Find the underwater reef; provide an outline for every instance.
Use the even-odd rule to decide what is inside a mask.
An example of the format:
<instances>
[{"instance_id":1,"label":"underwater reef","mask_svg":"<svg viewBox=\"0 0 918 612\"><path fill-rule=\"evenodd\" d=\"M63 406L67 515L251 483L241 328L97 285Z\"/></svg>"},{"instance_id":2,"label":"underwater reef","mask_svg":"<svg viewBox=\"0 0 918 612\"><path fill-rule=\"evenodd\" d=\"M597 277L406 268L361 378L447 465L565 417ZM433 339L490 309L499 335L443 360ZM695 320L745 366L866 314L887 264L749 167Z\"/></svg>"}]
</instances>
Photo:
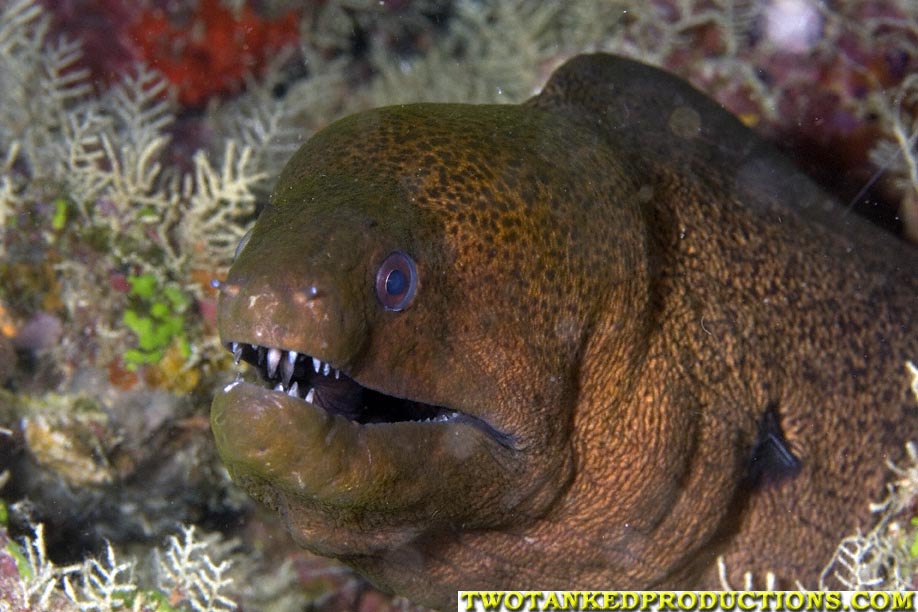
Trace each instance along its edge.
<instances>
[{"instance_id":1,"label":"underwater reef","mask_svg":"<svg viewBox=\"0 0 918 612\"><path fill-rule=\"evenodd\" d=\"M561 62L581 52L609 51L658 65L690 80L783 150L850 208L912 241L918 241L918 6L910 0L689 0L539 2L534 0L328 0L308 4L289 0L60 0L0 1L0 596L3 610L412 610L412 603L384 595L345 567L297 549L280 527L231 483L215 452L208 417L212 390L233 380L237 369L216 335L214 278L221 280L286 160L310 134L338 117L375 106L420 101L515 103L530 97ZM912 465L892 466L889 498L876 501L876 523L842 542L825 571L854 588L911 588L918 551L915 504L918 459L910 446ZM903 363L902 376L918 400L918 371Z\"/></svg>"}]
</instances>

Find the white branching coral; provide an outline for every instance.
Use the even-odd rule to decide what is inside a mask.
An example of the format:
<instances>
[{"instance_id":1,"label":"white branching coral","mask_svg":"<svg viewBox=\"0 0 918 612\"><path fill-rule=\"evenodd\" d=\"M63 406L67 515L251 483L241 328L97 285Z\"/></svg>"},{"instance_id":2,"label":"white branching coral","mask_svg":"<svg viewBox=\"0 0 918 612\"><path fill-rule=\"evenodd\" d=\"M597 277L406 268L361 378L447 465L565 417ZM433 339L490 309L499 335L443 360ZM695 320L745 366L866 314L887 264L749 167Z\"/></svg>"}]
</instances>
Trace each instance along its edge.
<instances>
[{"instance_id":1,"label":"white branching coral","mask_svg":"<svg viewBox=\"0 0 918 612\"><path fill-rule=\"evenodd\" d=\"M228 578L227 573L233 563L227 559L217 563L211 557L209 552L213 546L213 542L206 539L200 541L195 537L195 526L182 526L182 538L171 535L165 553L155 552L160 589L164 592L170 593L174 600L185 602L196 612L228 612L236 609L236 605L225 593L232 581Z\"/></svg>"},{"instance_id":2,"label":"white branching coral","mask_svg":"<svg viewBox=\"0 0 918 612\"><path fill-rule=\"evenodd\" d=\"M888 590L904 590L913 588L912 583L918 560L910 554L904 542L903 528L896 520L907 510L911 508L918 497L918 450L913 442L906 445L908 462L905 466L889 465L897 479L888 486L887 498L877 504L872 504L871 508L879 517L872 529L865 534L858 533L843 539L831 561L823 571L819 587L823 589L840 584L847 590L879 589Z\"/></svg>"},{"instance_id":3,"label":"white branching coral","mask_svg":"<svg viewBox=\"0 0 918 612\"><path fill-rule=\"evenodd\" d=\"M311 95L299 88L282 98L278 98L274 90L275 86L286 81L282 66L289 61L289 54L281 53L269 63L261 80L248 79L245 91L234 99L211 108L207 118L207 125L216 133L224 134L242 148L247 147L251 149L251 163L256 172L261 172L280 169L302 143L307 135L305 121L298 114L307 108L310 115L320 115L327 120L331 113L318 101L323 95L329 100L335 100L335 95L326 90L341 89L339 81L338 86L315 73L305 80L315 95ZM335 75L340 82L343 72L338 65ZM297 100L296 106L289 102L293 99Z\"/></svg>"},{"instance_id":4,"label":"white branching coral","mask_svg":"<svg viewBox=\"0 0 918 612\"><path fill-rule=\"evenodd\" d=\"M144 238L151 235L160 258L154 258L155 263L175 272L191 267L210 269L225 264L244 231L242 219L253 212L255 198L252 188L267 176L253 169L251 148L246 146L238 153L234 140L226 140L219 170L215 170L208 152L199 149L193 157L194 171L181 177L174 168L164 168L160 158L169 143L167 129L173 120L169 104L163 98L168 89L165 80L151 69L138 64L135 74L127 77L96 102L72 114L63 141L66 148L61 175L69 177L68 191L86 221L109 229L117 236L134 237L129 246L145 242ZM149 254L130 252L114 239L110 247L118 258L144 268L149 265L144 256Z\"/></svg>"},{"instance_id":5,"label":"white branching coral","mask_svg":"<svg viewBox=\"0 0 918 612\"><path fill-rule=\"evenodd\" d=\"M34 527L34 538L23 538L20 548L23 561L18 582L12 590L8 584L0 583L0 610L20 610L32 612L149 612L155 610L179 610L187 612L230 612L236 609L236 603L227 595L233 581L227 575L232 563L228 560L214 561L223 555L224 542L214 533L198 539L195 528L183 526L181 537L172 536L164 550L154 550L158 580L157 589L145 589L140 584L138 562L134 559L121 560L110 543L101 558L86 558L82 564L57 566L48 557L45 546L43 525ZM165 608L156 602L170 602Z\"/></svg>"},{"instance_id":6,"label":"white branching coral","mask_svg":"<svg viewBox=\"0 0 918 612\"><path fill-rule=\"evenodd\" d=\"M133 560L119 562L112 546L108 544L104 561L89 557L80 567L73 581L70 576L63 576L64 590L69 599L75 604L81 612L107 612L111 610L126 609L128 601L132 600L138 588L134 580L134 570L137 562Z\"/></svg>"},{"instance_id":7,"label":"white branching coral","mask_svg":"<svg viewBox=\"0 0 918 612\"><path fill-rule=\"evenodd\" d=\"M252 172L253 148L245 145L237 154L237 146L234 140L227 140L219 171L211 165L209 156L201 150L194 155L194 178L185 177L189 205L183 213L177 228L180 251L176 256L189 256L193 262L219 262L231 253L247 230L241 217L248 213L255 200L254 187L267 176L264 172L256 173ZM208 239L202 240L205 235Z\"/></svg>"},{"instance_id":8,"label":"white branching coral","mask_svg":"<svg viewBox=\"0 0 918 612\"><path fill-rule=\"evenodd\" d=\"M918 140L918 116L905 112L906 107L918 108L918 75L907 76L891 96L887 94L875 94L872 98L873 105L878 114L885 118L885 130L889 139L880 142L870 153L871 159L878 167L890 170L900 177L900 181L905 181L904 187L918 192L918 150L915 145Z\"/></svg>"},{"instance_id":9,"label":"white branching coral","mask_svg":"<svg viewBox=\"0 0 918 612\"><path fill-rule=\"evenodd\" d=\"M191 171L163 163L164 154L170 145L169 129L174 120L169 84L157 71L140 64L102 95L92 95L88 71L79 68L80 44L63 39L53 45L48 39L49 20L37 0L14 0L0 11L0 222L9 218L24 204L63 196L72 202L81 222L107 230L113 265L131 264L137 268L181 280L190 268L216 270L227 265L239 236L246 231L238 226L254 214L255 189L267 176L256 148L275 136L278 126L270 113L258 116L247 128L251 143L217 139L215 155L199 149Z\"/></svg>"},{"instance_id":10,"label":"white branching coral","mask_svg":"<svg viewBox=\"0 0 918 612\"><path fill-rule=\"evenodd\" d=\"M202 278L217 277L229 266L236 245L254 217L256 199L266 195L267 169L280 163L272 144L281 134L287 114L280 101L257 111L235 114L236 130L213 131L206 145L191 154L191 164L173 160L175 148L198 144L191 140L173 144L175 116L171 85L158 71L141 64L135 65L103 92L92 86L88 71L80 67L81 45L66 39L49 40L49 18L38 0L13 0L0 6L0 256L26 252L25 242L39 231L49 245L80 245L92 252L53 262L60 298L71 321L53 352L57 362L67 363L90 354L106 364L121 357L138 341L121 320L128 303L124 292L112 291L111 275L154 276L158 286L202 298ZM10 232L10 227L43 225L36 233ZM200 357L200 350L181 355L188 365ZM195 340L193 349L209 340Z\"/></svg>"},{"instance_id":11,"label":"white branching coral","mask_svg":"<svg viewBox=\"0 0 918 612\"><path fill-rule=\"evenodd\" d=\"M918 559L908 548L907 530L898 521L903 517L908 517L918 499L918 447L913 441L906 445L906 465L888 464L895 478L887 487L887 496L882 502L871 505L871 510L879 516L873 527L865 534L859 532L842 540L833 557L822 573L819 588L823 589L839 585L849 590L877 589L890 590L909 590L914 588L914 579L918 566ZM910 378L909 387L918 404L918 368L909 360L905 365Z\"/></svg>"},{"instance_id":12,"label":"white branching coral","mask_svg":"<svg viewBox=\"0 0 918 612\"><path fill-rule=\"evenodd\" d=\"M89 92L88 71L78 67L80 49L78 43L62 38L55 43L47 41L50 20L36 0L13 0L0 9L0 147L6 151L11 150L15 142L19 144L24 161L33 167L38 167L49 160L47 154L49 144L56 141L72 106Z\"/></svg>"},{"instance_id":13,"label":"white branching coral","mask_svg":"<svg viewBox=\"0 0 918 612\"><path fill-rule=\"evenodd\" d=\"M897 190L904 194L900 213L905 221L906 229L913 234L913 238L918 239L918 75L913 74L908 76L891 92L875 93L870 97L871 107L881 119L884 136L870 152L870 159L880 172L888 171L893 178L893 183Z\"/></svg>"},{"instance_id":14,"label":"white branching coral","mask_svg":"<svg viewBox=\"0 0 918 612\"><path fill-rule=\"evenodd\" d=\"M178 203L177 194L172 193L167 182L162 180L163 169L159 159L169 140L164 130L172 121L169 105L161 98L168 90L166 81L156 72L142 65L135 68L136 75L128 75L102 98L74 115L82 119L82 128L64 136L70 155L66 158L68 175L75 177L68 190L88 222L110 224L115 231L127 231L134 222L149 223L160 220L165 211L175 208ZM109 214L101 213L96 202L100 198L112 203L112 210ZM90 190L80 189L81 184L93 185Z\"/></svg>"},{"instance_id":15,"label":"white branching coral","mask_svg":"<svg viewBox=\"0 0 918 612\"><path fill-rule=\"evenodd\" d=\"M0 254L4 251L3 238L8 220L27 198L25 193L28 182L18 166L39 167L54 157L48 154L50 144L58 141L60 133L67 120L67 108L83 97L90 90L86 81L89 72L75 66L79 56L78 44L63 38L53 45L46 40L50 22L37 0L13 0L0 6L0 160Z\"/></svg>"},{"instance_id":16,"label":"white branching coral","mask_svg":"<svg viewBox=\"0 0 918 612\"><path fill-rule=\"evenodd\" d=\"M40 524L34 528L34 538L23 538L22 548L27 566L25 574L19 583L21 597L19 603L26 607L31 607L38 611L50 609L57 595L56 588L62 576L77 570L79 566L72 566L58 567L48 559L44 539L44 526Z\"/></svg>"}]
</instances>

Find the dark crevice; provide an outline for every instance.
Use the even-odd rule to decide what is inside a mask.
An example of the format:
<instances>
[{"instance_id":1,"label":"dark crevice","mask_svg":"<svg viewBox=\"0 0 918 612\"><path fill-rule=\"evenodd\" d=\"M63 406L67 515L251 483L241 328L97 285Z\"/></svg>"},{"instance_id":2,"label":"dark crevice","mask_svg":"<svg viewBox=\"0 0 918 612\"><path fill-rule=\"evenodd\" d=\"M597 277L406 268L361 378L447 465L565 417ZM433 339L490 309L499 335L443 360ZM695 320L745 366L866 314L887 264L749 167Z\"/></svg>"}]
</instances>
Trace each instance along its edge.
<instances>
[{"instance_id":1,"label":"dark crevice","mask_svg":"<svg viewBox=\"0 0 918 612\"><path fill-rule=\"evenodd\" d=\"M781 427L776 405L772 404L766 410L759 423L757 440L747 466L746 484L749 489L754 489L795 476L800 470L801 462L791 451Z\"/></svg>"}]
</instances>

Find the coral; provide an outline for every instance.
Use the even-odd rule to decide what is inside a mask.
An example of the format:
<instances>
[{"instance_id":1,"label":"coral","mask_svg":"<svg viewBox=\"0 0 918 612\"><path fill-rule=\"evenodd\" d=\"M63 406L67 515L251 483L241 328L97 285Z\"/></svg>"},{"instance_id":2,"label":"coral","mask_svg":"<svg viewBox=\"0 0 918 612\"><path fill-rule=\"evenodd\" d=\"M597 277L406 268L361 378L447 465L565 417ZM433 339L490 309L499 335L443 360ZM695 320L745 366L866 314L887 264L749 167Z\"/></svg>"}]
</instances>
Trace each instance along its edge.
<instances>
[{"instance_id":1,"label":"coral","mask_svg":"<svg viewBox=\"0 0 918 612\"><path fill-rule=\"evenodd\" d=\"M79 44L62 36L55 44L47 40L50 19L34 0L12 0L0 10L0 111L0 146L4 150L5 187L17 193L22 189L22 178L16 167L18 162L28 163L33 169L52 168L55 155L48 147L56 141L60 132L67 121L69 108L89 93L88 71L77 66L80 55Z\"/></svg>"},{"instance_id":2,"label":"coral","mask_svg":"<svg viewBox=\"0 0 918 612\"><path fill-rule=\"evenodd\" d=\"M134 560L119 562L112 547L110 543L106 547L105 559L88 558L79 567L79 571L63 572L64 591L69 599L82 611L92 611L105 612L127 607L134 598L138 588L134 580L134 571L136 564ZM74 576L66 575L73 572Z\"/></svg>"},{"instance_id":3,"label":"coral","mask_svg":"<svg viewBox=\"0 0 918 612\"><path fill-rule=\"evenodd\" d=\"M25 552L25 560L26 566L19 570L24 572L29 581L21 586L25 602L30 603L33 597L38 596L38 605L42 605L50 599L51 592L55 585L57 575L73 570L73 567L57 569L47 557L45 550L43 534L43 525L36 526L34 539L25 538L23 545Z\"/></svg>"},{"instance_id":4,"label":"coral","mask_svg":"<svg viewBox=\"0 0 918 612\"><path fill-rule=\"evenodd\" d=\"M901 194L900 213L904 220L907 234L912 240L918 242L918 143L918 79L918 75L912 73L890 92L874 92L870 98L872 106L880 117L884 118L883 127L883 136L869 152L870 159L880 172L888 172L893 188Z\"/></svg>"},{"instance_id":5,"label":"coral","mask_svg":"<svg viewBox=\"0 0 918 612\"><path fill-rule=\"evenodd\" d=\"M65 612L76 610L57 589L61 576L77 570L75 565L59 567L49 560L45 549L43 525L37 525L34 531L34 538L24 538L21 547L15 543L10 541L5 529L0 527L0 540L4 545L0 557L0 601L13 611L48 612L54 611Z\"/></svg>"},{"instance_id":6,"label":"coral","mask_svg":"<svg viewBox=\"0 0 918 612\"><path fill-rule=\"evenodd\" d=\"M250 163L251 149L243 146L238 152L234 140L225 140L222 154L209 155L201 149L193 156L193 172L183 173L177 167L164 168L161 160L169 141L166 129L174 119L168 104L160 99L168 86L156 72L139 65L136 76L128 75L96 103L70 115L69 129L64 132L65 161L58 173L70 177L66 191L76 204L82 219L108 233L107 246L117 261L135 266L148 273L180 277L189 268L215 268L226 264L238 238L228 240L226 236L238 233L238 220L252 215L254 198L252 186L265 178L265 174L254 170ZM212 164L212 159L220 160L218 172Z\"/></svg>"},{"instance_id":7,"label":"coral","mask_svg":"<svg viewBox=\"0 0 918 612\"><path fill-rule=\"evenodd\" d=\"M150 9L143 12L130 30L130 34L145 61L156 66L177 89L180 103L187 106L199 106L215 95L237 92L242 87L245 76L257 73L272 55L287 47L294 46L298 39L297 14L292 11L277 19L264 19L243 3L233 10L223 6L216 0L199 0L190 15L171 19L162 10Z\"/></svg>"},{"instance_id":8,"label":"coral","mask_svg":"<svg viewBox=\"0 0 918 612\"><path fill-rule=\"evenodd\" d=\"M0 529L0 608L14 612L169 612L232 612L238 605L226 594L233 581L224 575L232 563L228 560L215 561L212 555L223 556L220 539L212 536L198 540L193 527L182 526L182 539L171 536L165 550L155 549L156 563L160 577L156 588L149 588L138 574L138 560L131 558L120 560L112 544L107 544L103 557L88 557L80 564L58 566L48 559L44 535L44 525L34 526L34 538L25 537L20 545L10 541L4 527Z\"/></svg>"},{"instance_id":9,"label":"coral","mask_svg":"<svg viewBox=\"0 0 918 612\"><path fill-rule=\"evenodd\" d=\"M229 263L229 256L247 230L245 221L253 216L254 190L257 184L267 178L267 173L254 171L253 165L253 147L245 145L238 152L235 140L227 139L218 173L211 164L209 156L201 150L194 155L194 180L186 176L185 189L189 203L183 214L177 235L192 268L211 268ZM201 236L208 236L208 240L200 241Z\"/></svg>"},{"instance_id":10,"label":"coral","mask_svg":"<svg viewBox=\"0 0 918 612\"><path fill-rule=\"evenodd\" d=\"M187 235L194 233L194 242L214 229L224 229L219 224L201 228L188 223L188 218L203 222L213 215L245 217L252 214L250 188L265 176L249 166L249 148L224 140L222 150L210 156L199 150L190 172L162 164L171 140L169 130L175 120L169 82L158 72L139 63L100 97L88 97L87 71L76 67L81 52L78 45L64 41L57 46L46 43L48 18L33 0L17 0L0 15L0 59L11 83L1 83L0 143L6 151L2 186L3 218L8 219L22 203L40 198L38 179L46 179L74 204L76 216L68 225L81 221L108 233L105 245L119 262L144 267L164 259L174 272L196 256ZM183 221L178 245L171 244L178 219ZM217 262L205 261L210 266L229 257L223 252ZM42 108L35 108L34 98L42 99ZM60 220L59 206L51 214Z\"/></svg>"},{"instance_id":11,"label":"coral","mask_svg":"<svg viewBox=\"0 0 918 612\"><path fill-rule=\"evenodd\" d=\"M150 0L142 0L138 2L125 2L121 0L38 0L50 17L49 38L55 39L62 35L79 42L82 52L81 65L90 70L91 80L96 88L101 89L116 81L142 59L128 33L128 27L138 19L142 9L150 4ZM151 0L159 4L159 0ZM101 31L106 35L100 36Z\"/></svg>"},{"instance_id":12,"label":"coral","mask_svg":"<svg viewBox=\"0 0 918 612\"><path fill-rule=\"evenodd\" d=\"M207 552L212 547L213 541L195 539L195 526L182 526L182 539L170 535L166 551L162 553L155 551L159 588L163 591L171 594L170 601L187 603L194 612L227 612L235 609L237 605L223 592L233 583L226 575L233 562L226 560L216 563Z\"/></svg>"},{"instance_id":13,"label":"coral","mask_svg":"<svg viewBox=\"0 0 918 612\"><path fill-rule=\"evenodd\" d=\"M910 543L915 541L916 532L909 533L896 519L908 512L914 512L915 503L918 498L918 448L911 442L907 447L908 464L904 466L889 465L897 480L888 485L887 497L880 503L872 505L872 510L879 515L876 523L866 534L858 533L844 538L840 543L833 558L823 571L819 585L819 589L838 588L839 584L846 590L913 590L915 586L915 574L918 569L918 558L910 552Z\"/></svg>"},{"instance_id":14,"label":"coral","mask_svg":"<svg viewBox=\"0 0 918 612\"><path fill-rule=\"evenodd\" d=\"M165 129L173 120L169 103L161 99L168 87L157 72L138 64L133 74L128 74L95 104L88 103L69 114L64 136L60 173L69 173L68 194L85 220L99 224L106 223L114 232L123 233L129 231L133 223L160 220L159 210L176 206L174 195L166 192L168 185L161 182L162 167L159 159L168 141ZM111 202L110 210L89 208L98 205L99 199Z\"/></svg>"},{"instance_id":15,"label":"coral","mask_svg":"<svg viewBox=\"0 0 918 612\"><path fill-rule=\"evenodd\" d=\"M93 96L86 70L79 67L80 46L63 37L56 45L48 41L49 17L34 0L17 0L0 10L0 160L0 216L3 220L0 249L7 257L0 267L5 290L33 279L23 290L14 292L16 315L27 320L40 308L66 322L61 343L51 351L63 368L90 355L117 373L121 365L157 369L152 363L169 356L160 370L182 371L180 379L153 371L144 380L186 391L195 387L202 378L198 370L219 356L213 336L202 337L202 326L196 319L195 301L204 300L210 290L206 282L228 264L247 220L253 217L256 192L268 175L254 164L269 161L251 145L217 137L213 153L198 148L184 166L172 148L176 109L170 83L158 72L138 63L106 90ZM154 277L164 295L185 296L168 302L138 304L138 297L116 283L117 278ZM253 138L253 145L267 144Z\"/></svg>"},{"instance_id":16,"label":"coral","mask_svg":"<svg viewBox=\"0 0 918 612\"><path fill-rule=\"evenodd\" d=\"M37 463L59 474L66 480L76 486L97 485L111 483L113 479L113 471L105 459L96 433L106 424L97 418L82 419L50 418L40 414L21 419L24 441Z\"/></svg>"},{"instance_id":17,"label":"coral","mask_svg":"<svg viewBox=\"0 0 918 612\"><path fill-rule=\"evenodd\" d=\"M178 534L170 535L163 546L155 547L146 560L124 555L107 542L100 555L86 557L81 563L58 565L51 561L46 550L46 529L41 523L32 528L33 537L23 537L19 543L9 538L4 521L0 521L0 610L12 612L216 612L230 612L238 608L268 612L281 612L306 609L310 604L297 589L297 575L290 560L270 569L258 560L244 559L239 555L237 542L226 540L214 533L202 533L193 526L180 525ZM359 609L400 610L421 610L402 600L392 607L381 600L369 607L363 603ZM335 610L356 609L346 599ZM324 609L320 600L315 600L311 609ZM382 598L380 594L371 594L367 601Z\"/></svg>"},{"instance_id":18,"label":"coral","mask_svg":"<svg viewBox=\"0 0 918 612\"><path fill-rule=\"evenodd\" d=\"M305 131L295 117L300 105L291 104L289 98L279 99L272 92L277 80L281 78L281 60L267 68L265 80L260 82L250 81L244 94L218 107L213 108L206 118L208 128L214 132L227 135L227 148L232 144L233 149L225 151L224 159L232 158L239 147L246 161L243 167L254 168L257 174L245 173L252 176L243 195L247 198L265 201L272 186L267 180L277 168L281 168L303 142ZM234 240L238 241L240 228L247 230L248 222L236 223L236 229L232 234ZM327 83L314 83L318 76L308 80L313 84L312 89L328 87ZM316 100L311 97L303 99L303 105L316 105ZM326 119L331 113L317 113ZM205 205L200 208L205 211L213 205ZM311 108L310 113L317 112L316 108ZM233 249L238 242L232 242Z\"/></svg>"},{"instance_id":19,"label":"coral","mask_svg":"<svg viewBox=\"0 0 918 612\"><path fill-rule=\"evenodd\" d=\"M37 523L45 523L47 543L56 559L77 560L91 550L102 550L106 540L116 548L132 542L158 540L174 530L177 523L225 521L231 523L247 511L249 502L231 484L215 453L207 419L199 415L190 399L161 391L151 391L140 385L128 392L105 385L106 374L84 372L70 384L83 386L82 393L32 396L0 390L0 423L5 426L0 438L0 467L11 475L2 488L3 497L11 503L11 522L19 531Z\"/></svg>"}]
</instances>

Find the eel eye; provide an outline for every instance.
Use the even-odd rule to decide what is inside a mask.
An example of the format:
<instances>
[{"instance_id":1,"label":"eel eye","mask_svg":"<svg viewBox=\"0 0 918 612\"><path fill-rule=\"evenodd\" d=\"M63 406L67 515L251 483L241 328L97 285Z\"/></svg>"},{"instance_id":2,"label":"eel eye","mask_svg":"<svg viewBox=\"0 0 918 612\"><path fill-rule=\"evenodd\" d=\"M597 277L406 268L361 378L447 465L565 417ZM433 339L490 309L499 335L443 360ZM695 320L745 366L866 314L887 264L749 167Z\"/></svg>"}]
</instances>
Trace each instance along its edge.
<instances>
[{"instance_id":1,"label":"eel eye","mask_svg":"<svg viewBox=\"0 0 918 612\"><path fill-rule=\"evenodd\" d=\"M252 232L252 229L249 229L240 240L234 252L233 261L235 261L248 242Z\"/></svg>"},{"instance_id":2,"label":"eel eye","mask_svg":"<svg viewBox=\"0 0 918 612\"><path fill-rule=\"evenodd\" d=\"M417 272L414 262L407 254L400 252L393 252L386 257L378 269L375 286L377 298L386 310L395 311L401 311L408 307L414 298L417 287Z\"/></svg>"}]
</instances>

